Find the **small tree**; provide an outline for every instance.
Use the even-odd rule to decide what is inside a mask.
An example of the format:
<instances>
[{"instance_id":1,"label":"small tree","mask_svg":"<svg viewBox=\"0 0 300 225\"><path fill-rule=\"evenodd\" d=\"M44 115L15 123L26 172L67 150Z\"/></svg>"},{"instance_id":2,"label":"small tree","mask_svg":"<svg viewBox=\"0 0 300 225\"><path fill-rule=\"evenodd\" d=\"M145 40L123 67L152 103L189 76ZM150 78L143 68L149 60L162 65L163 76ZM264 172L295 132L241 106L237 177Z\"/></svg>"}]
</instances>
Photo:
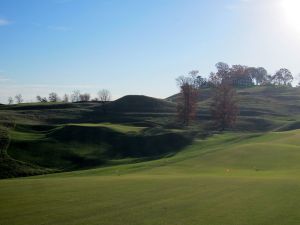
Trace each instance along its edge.
<instances>
[{"instance_id":1,"label":"small tree","mask_svg":"<svg viewBox=\"0 0 300 225\"><path fill-rule=\"evenodd\" d=\"M211 72L209 76L208 82L210 86L214 87L220 84L222 80L218 75L217 77L217 74L213 72Z\"/></svg>"},{"instance_id":2,"label":"small tree","mask_svg":"<svg viewBox=\"0 0 300 225\"><path fill-rule=\"evenodd\" d=\"M111 94L109 90L103 89L99 91L98 94L98 98L100 102L107 102L111 100Z\"/></svg>"},{"instance_id":3,"label":"small tree","mask_svg":"<svg viewBox=\"0 0 300 225\"><path fill-rule=\"evenodd\" d=\"M16 103L19 104L23 102L24 101L21 94L17 94L15 97Z\"/></svg>"},{"instance_id":4,"label":"small tree","mask_svg":"<svg viewBox=\"0 0 300 225\"><path fill-rule=\"evenodd\" d=\"M63 102L67 103L68 101L69 103L69 96L66 94L64 94L63 98Z\"/></svg>"},{"instance_id":5,"label":"small tree","mask_svg":"<svg viewBox=\"0 0 300 225\"><path fill-rule=\"evenodd\" d=\"M14 101L12 97L9 97L8 99L8 103L9 105L13 104Z\"/></svg>"},{"instance_id":6,"label":"small tree","mask_svg":"<svg viewBox=\"0 0 300 225\"><path fill-rule=\"evenodd\" d=\"M190 123L190 121L194 119L196 115L197 102L199 90L196 85L196 83L193 76L185 77L186 76L181 76L177 78L177 83L180 88L180 94L177 100L177 105L178 117L179 119L183 124L188 126Z\"/></svg>"},{"instance_id":7,"label":"small tree","mask_svg":"<svg viewBox=\"0 0 300 225\"><path fill-rule=\"evenodd\" d=\"M53 92L49 94L49 102L58 102L59 100L58 94L54 92Z\"/></svg>"},{"instance_id":8,"label":"small tree","mask_svg":"<svg viewBox=\"0 0 300 225\"><path fill-rule=\"evenodd\" d=\"M100 102L102 106L103 111L105 114L107 110L106 109L106 105L110 100L111 102L111 94L109 90L103 89L99 91L98 92L98 99Z\"/></svg>"},{"instance_id":9,"label":"small tree","mask_svg":"<svg viewBox=\"0 0 300 225\"><path fill-rule=\"evenodd\" d=\"M42 97L38 95L37 97L36 95L36 100L39 102L48 102L47 98L46 97Z\"/></svg>"},{"instance_id":10,"label":"small tree","mask_svg":"<svg viewBox=\"0 0 300 225\"><path fill-rule=\"evenodd\" d=\"M80 91L78 90L74 90L72 94L71 95L71 100L72 102L76 102L80 101Z\"/></svg>"},{"instance_id":11,"label":"small tree","mask_svg":"<svg viewBox=\"0 0 300 225\"><path fill-rule=\"evenodd\" d=\"M47 98L46 97L42 97L38 95L36 98L38 102L44 103L47 102Z\"/></svg>"},{"instance_id":12,"label":"small tree","mask_svg":"<svg viewBox=\"0 0 300 225\"><path fill-rule=\"evenodd\" d=\"M37 94L36 98L38 102L42 102L42 97L38 95Z\"/></svg>"},{"instance_id":13,"label":"small tree","mask_svg":"<svg viewBox=\"0 0 300 225\"><path fill-rule=\"evenodd\" d=\"M233 126L236 122L238 113L239 113L235 89L230 85L226 83L222 83L215 88L215 92L211 106L211 111L212 117L215 122L215 125L222 130Z\"/></svg>"}]
</instances>

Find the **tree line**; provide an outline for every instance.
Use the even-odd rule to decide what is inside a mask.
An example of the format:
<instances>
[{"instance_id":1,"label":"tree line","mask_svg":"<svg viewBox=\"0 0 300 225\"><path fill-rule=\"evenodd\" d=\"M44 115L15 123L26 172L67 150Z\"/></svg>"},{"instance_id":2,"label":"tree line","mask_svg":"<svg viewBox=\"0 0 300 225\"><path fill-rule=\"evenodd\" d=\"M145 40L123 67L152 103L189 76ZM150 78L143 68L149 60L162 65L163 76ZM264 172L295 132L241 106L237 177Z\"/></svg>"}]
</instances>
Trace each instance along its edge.
<instances>
[{"instance_id":1,"label":"tree line","mask_svg":"<svg viewBox=\"0 0 300 225\"><path fill-rule=\"evenodd\" d=\"M90 94L88 93L81 93L80 90L75 90L70 94L65 94L61 97L55 92L53 92L49 93L48 97L44 97L39 95L36 96L36 101L41 103L52 102L52 103L59 102L66 102L64 103L73 102L80 102L97 101L103 103L107 103L105 102L111 101L111 94L109 90L103 89L98 91L97 96L97 97L92 99ZM24 100L21 94L17 94L14 98L9 96L8 100L8 104L15 104L13 103L19 104L24 102Z\"/></svg>"},{"instance_id":2,"label":"tree line","mask_svg":"<svg viewBox=\"0 0 300 225\"><path fill-rule=\"evenodd\" d=\"M217 72L211 72L208 78L206 78L200 75L199 71L195 70L190 72L189 74L193 79L195 83L194 85L199 88L212 87L217 85L225 81L226 83L231 85L235 87L246 87L258 85L261 86L275 85L282 86L292 86L294 78L290 70L285 68L281 68L272 75L268 73L266 69L262 67L250 67L243 65L234 65L230 66L226 63L222 62L216 63Z\"/></svg>"}]
</instances>

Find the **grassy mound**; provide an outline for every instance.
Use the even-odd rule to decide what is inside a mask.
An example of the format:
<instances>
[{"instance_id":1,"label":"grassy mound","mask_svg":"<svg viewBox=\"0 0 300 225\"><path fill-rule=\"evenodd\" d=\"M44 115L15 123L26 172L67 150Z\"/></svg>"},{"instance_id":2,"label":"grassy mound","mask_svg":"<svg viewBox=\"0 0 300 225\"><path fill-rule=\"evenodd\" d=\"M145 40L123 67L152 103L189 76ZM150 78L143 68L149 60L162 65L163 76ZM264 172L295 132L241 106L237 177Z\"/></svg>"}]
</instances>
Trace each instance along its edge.
<instances>
[{"instance_id":1,"label":"grassy mound","mask_svg":"<svg viewBox=\"0 0 300 225\"><path fill-rule=\"evenodd\" d=\"M8 129L0 128L0 179L7 178L22 176L28 176L44 174L52 172L55 172L55 170L48 169L37 166L27 163L20 161L15 160L12 158L7 154L7 150L10 144L10 138L8 133Z\"/></svg>"},{"instance_id":2,"label":"grassy mound","mask_svg":"<svg viewBox=\"0 0 300 225\"><path fill-rule=\"evenodd\" d=\"M121 98L115 101L114 101L107 105L107 109L112 112L135 112L152 113L161 112L159 113L166 112L175 112L176 110L176 106L174 103L160 99L158 99L146 96L138 95L129 95Z\"/></svg>"},{"instance_id":3,"label":"grassy mound","mask_svg":"<svg viewBox=\"0 0 300 225\"><path fill-rule=\"evenodd\" d=\"M131 157L155 157L169 153L176 152L189 143L192 139L181 133L176 133L172 132L155 135L145 135L134 132L131 132L141 128L121 125L111 125L105 124L101 126L84 126L72 125L64 126L60 129L55 130L54 132L50 133L50 137L63 142L72 143L76 142L79 143L86 143L95 144L101 146L106 146L107 149L105 153L108 157L118 158ZM116 132L116 126L119 130ZM121 128L123 132L119 132Z\"/></svg>"},{"instance_id":4,"label":"grassy mound","mask_svg":"<svg viewBox=\"0 0 300 225\"><path fill-rule=\"evenodd\" d=\"M130 125L105 123L89 124L71 124L58 126L54 128L50 126L17 126L16 130L11 132L12 140L8 152L12 158L44 167L60 170L74 170L95 167L110 164L112 160L128 158L136 159L138 158L142 159L160 157L167 154L172 154L177 152L182 148L191 142L191 138L181 132L176 133L172 132L166 132L158 134L150 134L146 132L145 127L134 126Z\"/></svg>"}]
</instances>

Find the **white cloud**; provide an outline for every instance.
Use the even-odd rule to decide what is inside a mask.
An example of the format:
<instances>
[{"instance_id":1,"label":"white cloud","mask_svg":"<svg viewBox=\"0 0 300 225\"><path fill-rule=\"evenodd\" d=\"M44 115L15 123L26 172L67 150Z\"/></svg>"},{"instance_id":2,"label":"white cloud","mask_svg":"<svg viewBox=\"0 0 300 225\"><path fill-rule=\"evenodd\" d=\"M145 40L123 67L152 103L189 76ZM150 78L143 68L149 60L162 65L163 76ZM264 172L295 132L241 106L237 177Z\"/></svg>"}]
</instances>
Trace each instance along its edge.
<instances>
[{"instance_id":1,"label":"white cloud","mask_svg":"<svg viewBox=\"0 0 300 225\"><path fill-rule=\"evenodd\" d=\"M10 22L12 21L10 21L6 19L0 18L0 26L6 26L12 23Z\"/></svg>"}]
</instances>

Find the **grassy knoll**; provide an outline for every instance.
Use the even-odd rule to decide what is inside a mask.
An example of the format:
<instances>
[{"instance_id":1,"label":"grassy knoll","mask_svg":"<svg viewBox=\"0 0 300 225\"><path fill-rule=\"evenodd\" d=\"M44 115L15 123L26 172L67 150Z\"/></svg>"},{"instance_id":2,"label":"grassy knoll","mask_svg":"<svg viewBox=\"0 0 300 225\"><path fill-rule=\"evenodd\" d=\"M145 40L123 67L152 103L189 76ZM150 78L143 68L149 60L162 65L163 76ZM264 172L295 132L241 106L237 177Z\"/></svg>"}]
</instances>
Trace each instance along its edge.
<instances>
[{"instance_id":1,"label":"grassy knoll","mask_svg":"<svg viewBox=\"0 0 300 225\"><path fill-rule=\"evenodd\" d=\"M260 224L299 224L300 220L299 208L300 204L300 138L300 130L264 134L250 133L235 134L231 133L215 135L205 140L197 140L175 156L154 161L95 169L27 178L20 178L0 181L0 224L63 224L143 225L150 224L158 224L165 225L174 224L205 225Z\"/></svg>"},{"instance_id":2,"label":"grassy knoll","mask_svg":"<svg viewBox=\"0 0 300 225\"><path fill-rule=\"evenodd\" d=\"M91 168L108 165L133 161L138 161L156 158L168 154L177 152L190 142L191 138L187 137L183 132L176 132L161 129L164 132L158 133L157 129L154 130L150 128L126 124L106 123L78 123L74 124L70 124L51 126L17 126L15 130L10 130L11 142L8 149L8 153L11 157L20 161L27 162L42 167L49 168L60 171L66 171Z\"/></svg>"},{"instance_id":3,"label":"grassy knoll","mask_svg":"<svg viewBox=\"0 0 300 225\"><path fill-rule=\"evenodd\" d=\"M38 166L28 163L20 161L14 159L8 155L7 150L10 144L11 138L7 128L1 127L0 128L0 179L12 177L25 176L29 176L43 174L47 173L56 172L56 170L46 169L48 168L42 168Z\"/></svg>"}]
</instances>

